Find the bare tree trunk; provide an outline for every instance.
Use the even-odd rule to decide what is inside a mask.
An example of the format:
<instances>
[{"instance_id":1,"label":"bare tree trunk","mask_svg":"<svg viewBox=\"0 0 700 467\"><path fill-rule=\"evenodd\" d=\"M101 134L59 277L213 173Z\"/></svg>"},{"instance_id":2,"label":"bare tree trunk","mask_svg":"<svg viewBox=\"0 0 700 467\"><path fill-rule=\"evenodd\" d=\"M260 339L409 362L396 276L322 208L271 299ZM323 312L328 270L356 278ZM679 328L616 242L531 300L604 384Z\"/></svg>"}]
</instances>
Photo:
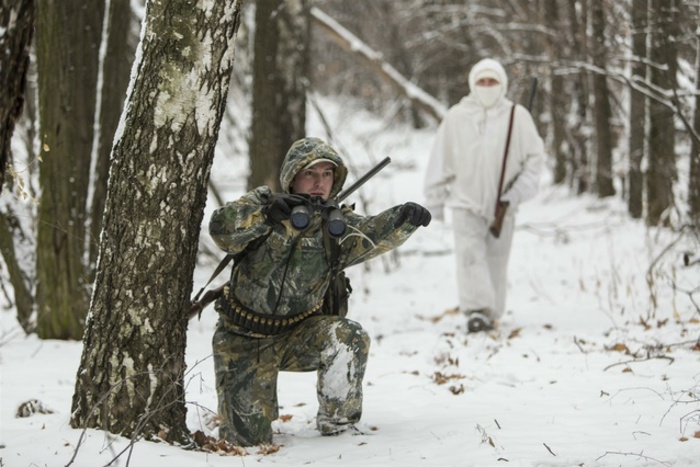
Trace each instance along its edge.
<instances>
[{"instance_id":1,"label":"bare tree trunk","mask_svg":"<svg viewBox=\"0 0 700 467\"><path fill-rule=\"evenodd\" d=\"M669 106L668 95L660 94L657 99L651 99L649 108L650 116L649 147L649 166L647 174L647 198L648 206L646 222L650 225L667 224L669 220L667 211L673 204L673 184L676 178L674 110ZM650 13L656 25L652 31L652 42L649 55L651 63L650 77L653 86L657 89L671 93L676 86L677 56L675 14L676 9L675 0L650 0L651 9Z\"/></svg>"},{"instance_id":2,"label":"bare tree trunk","mask_svg":"<svg viewBox=\"0 0 700 467\"><path fill-rule=\"evenodd\" d=\"M270 186L275 192L280 190L279 182L280 166L285 155L292 143L305 135L306 113L306 93L309 81L309 8L306 0L257 0L256 5L256 26L254 44L252 127L250 146L251 173L248 182L250 188L262 185Z\"/></svg>"},{"instance_id":3,"label":"bare tree trunk","mask_svg":"<svg viewBox=\"0 0 700 467\"><path fill-rule=\"evenodd\" d=\"M122 120L113 151L97 273L73 400L71 423L72 427L95 427L128 437L163 438L169 441L185 442L190 438L185 419L184 385L187 318L199 235L207 193L206 189L221 121L224 112L234 57L233 39L239 25L241 2L201 2L194 4L188 0L172 0L166 3L148 1L142 40Z\"/></svg>"},{"instance_id":4,"label":"bare tree trunk","mask_svg":"<svg viewBox=\"0 0 700 467\"><path fill-rule=\"evenodd\" d=\"M37 295L38 309L37 334L43 338L80 339L83 333L84 319L88 309L89 281L84 260L87 210L86 206L91 160L95 107L98 57L104 4L101 0L87 7L83 0L37 0L36 46L39 86L41 153L40 183L42 189L37 236Z\"/></svg>"},{"instance_id":5,"label":"bare tree trunk","mask_svg":"<svg viewBox=\"0 0 700 467\"><path fill-rule=\"evenodd\" d=\"M611 127L611 111L609 99L609 92L607 82L607 57L605 35L605 9L603 0L591 0L591 29L592 33L591 48L593 63L598 70L592 77L593 82L597 156L596 163L596 190L599 197L607 197L616 194L613 186L612 167L612 151L613 145Z\"/></svg>"},{"instance_id":6,"label":"bare tree trunk","mask_svg":"<svg viewBox=\"0 0 700 467\"><path fill-rule=\"evenodd\" d=\"M0 36L0 195L5 183L5 175L6 167L10 159L11 141L16 121L21 114L25 95L24 91L27 71L29 66L29 51L34 29L34 24L35 5L33 0L3 0L3 4L0 10L0 28L3 32Z\"/></svg>"},{"instance_id":7,"label":"bare tree trunk","mask_svg":"<svg viewBox=\"0 0 700 467\"><path fill-rule=\"evenodd\" d=\"M630 99L629 122L630 131L629 140L629 188L628 211L633 218L641 218L643 214L643 178L642 167L645 151L646 125L646 110L647 100L644 94L633 87L630 90ZM630 13L632 21L632 55L631 80L638 86L646 82L647 68L645 64L647 49L646 44L647 36L648 0L634 0L630 5Z\"/></svg>"},{"instance_id":8,"label":"bare tree trunk","mask_svg":"<svg viewBox=\"0 0 700 467\"><path fill-rule=\"evenodd\" d=\"M26 78L30 63L29 54L34 28L35 4L33 0L5 0L0 11L0 30L4 31L0 37L0 195L5 185L14 185L14 180L6 176L6 167L12 162L11 142L17 120L20 118L25 100ZM13 237L18 233L24 236L12 205L8 205L0 214L0 255L5 262L10 283L13 289L14 302L18 321L27 334L32 331L34 326L31 320L34 304L31 282L21 268L16 253Z\"/></svg>"},{"instance_id":9,"label":"bare tree trunk","mask_svg":"<svg viewBox=\"0 0 700 467\"><path fill-rule=\"evenodd\" d=\"M565 136L565 125L569 99L565 92L563 77L556 74L556 69L562 53L561 45L556 37L548 36L547 45L554 62L550 67L550 80L551 92L549 102L549 110L552 116L552 151L555 161L553 177L555 184L560 184L565 182L567 174L567 168L569 161L568 152L564 146L566 141ZM560 22L558 0L544 1L544 17L547 27L553 31L560 30L565 26Z\"/></svg>"},{"instance_id":10,"label":"bare tree trunk","mask_svg":"<svg viewBox=\"0 0 700 467\"><path fill-rule=\"evenodd\" d=\"M693 127L696 135L692 139L690 157L689 180L688 190L689 194L689 213L691 221L696 228L700 228L700 143L697 136L700 135L700 95L696 95L695 100L695 106L693 118ZM696 44L696 76L695 80L696 86L700 83L700 33L698 33Z\"/></svg>"},{"instance_id":11,"label":"bare tree trunk","mask_svg":"<svg viewBox=\"0 0 700 467\"><path fill-rule=\"evenodd\" d=\"M34 324L31 319L34 305L34 298L32 294L31 284L20 267L20 262L17 257L13 237L17 236L18 231L21 235L19 223L17 223L15 214L10 208L9 212L0 214L0 254L3 258L7 267L10 281L14 294L14 303L17 313L17 318L20 325L27 334L34 330Z\"/></svg>"},{"instance_id":12,"label":"bare tree trunk","mask_svg":"<svg viewBox=\"0 0 700 467\"><path fill-rule=\"evenodd\" d=\"M572 182L578 193L583 193L588 191L590 184L590 179L586 130L588 109L588 97L589 93L586 73L582 71L573 77L574 92L572 97L575 103L575 121L570 129L573 153L572 164L573 177ZM586 32L587 16L586 0L573 1L567 2L569 20L571 31L571 41L573 45L571 59L585 61L587 54Z\"/></svg>"},{"instance_id":13,"label":"bare tree trunk","mask_svg":"<svg viewBox=\"0 0 700 467\"><path fill-rule=\"evenodd\" d=\"M99 132L97 142L95 168L90 215L89 263L92 279L94 279L94 271L99 245L99 237L102 227L102 218L106 196L111 152L115 134L123 106L135 50L129 39L132 29L132 11L129 2L111 0L106 33L102 35L107 39L102 65L102 88L100 93Z\"/></svg>"}]
</instances>

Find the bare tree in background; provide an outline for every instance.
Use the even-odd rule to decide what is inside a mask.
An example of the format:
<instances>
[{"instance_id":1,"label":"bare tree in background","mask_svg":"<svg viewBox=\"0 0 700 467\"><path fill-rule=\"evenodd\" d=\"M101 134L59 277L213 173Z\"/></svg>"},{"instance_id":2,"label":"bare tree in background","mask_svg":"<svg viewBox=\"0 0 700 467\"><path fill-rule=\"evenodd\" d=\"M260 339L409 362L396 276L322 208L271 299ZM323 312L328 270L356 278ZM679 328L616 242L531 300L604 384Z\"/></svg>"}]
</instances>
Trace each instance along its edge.
<instances>
[{"instance_id":1,"label":"bare tree in background","mask_svg":"<svg viewBox=\"0 0 700 467\"><path fill-rule=\"evenodd\" d=\"M248 183L249 188L266 184L275 191L280 191L279 181L280 167L285 155L292 143L305 135L306 113L306 93L309 83L308 77L310 25L308 0L257 0L256 5L256 22L254 46L252 119L250 145L250 163L251 171Z\"/></svg>"},{"instance_id":2,"label":"bare tree in background","mask_svg":"<svg viewBox=\"0 0 700 467\"><path fill-rule=\"evenodd\" d=\"M0 11L0 29L5 31L0 37L0 195L6 185L13 185L16 180L6 176L6 169L12 160L11 141L17 121L21 114L25 100L26 78L30 61L29 51L34 29L35 4L34 0L5 0ZM16 309L19 323L26 332L32 331L31 315L34 301L30 287L30 282L19 266L14 241L15 233L24 234L11 207L0 210L0 254L5 261L10 282L13 286Z\"/></svg>"},{"instance_id":3,"label":"bare tree in background","mask_svg":"<svg viewBox=\"0 0 700 467\"><path fill-rule=\"evenodd\" d=\"M569 163L569 156L566 143L566 112L569 107L565 87L564 77L557 72L560 61L563 57L564 51L558 36L552 32L566 28L560 17L560 9L557 1L544 2L544 10L543 15L547 28L551 32L546 38L545 44L552 59L549 69L550 87L549 99L550 103L549 108L552 115L552 137L551 154L554 158L553 179L555 184L560 184L566 182L567 170Z\"/></svg>"},{"instance_id":4,"label":"bare tree in background","mask_svg":"<svg viewBox=\"0 0 700 467\"><path fill-rule=\"evenodd\" d=\"M170 441L187 442L190 436L185 419L184 387L186 334L193 274L210 170L231 76L234 56L232 43L239 24L241 2L201 2L194 5L188 0L173 0L166 3L148 1L138 62L135 67L119 134L114 145L97 272L73 399L71 422L72 427L93 427L130 437L162 438Z\"/></svg>"},{"instance_id":5,"label":"bare tree in background","mask_svg":"<svg viewBox=\"0 0 700 467\"><path fill-rule=\"evenodd\" d=\"M10 159L11 147L11 140L16 122L22 111L25 94L25 88L26 76L29 65L29 48L32 40L35 5L33 0L3 0L3 4L0 10L0 28L3 32L0 36L0 193L2 193L5 182L6 167Z\"/></svg>"},{"instance_id":6,"label":"bare tree in background","mask_svg":"<svg viewBox=\"0 0 700 467\"><path fill-rule=\"evenodd\" d=\"M596 161L595 186L598 196L607 197L616 194L613 186L612 167L612 155L613 143L611 119L612 115L609 98L609 93L607 81L607 64L606 25L606 13L603 0L591 0L591 29L592 33L591 42L591 57L596 71L592 76L594 99L594 116L596 132Z\"/></svg>"},{"instance_id":7,"label":"bare tree in background","mask_svg":"<svg viewBox=\"0 0 700 467\"><path fill-rule=\"evenodd\" d=\"M643 214L643 203L644 181L642 168L645 152L646 130L646 111L647 101L645 93L641 91L647 78L646 54L647 54L648 0L634 0L630 8L630 12L632 29L631 33L632 37L631 79L632 85L630 90L629 113L629 187L628 210L632 218L641 218Z\"/></svg>"},{"instance_id":8,"label":"bare tree in background","mask_svg":"<svg viewBox=\"0 0 700 467\"><path fill-rule=\"evenodd\" d=\"M646 179L648 209L646 219L647 225L667 224L670 220L668 211L674 204L673 184L677 177L675 146L676 141L674 120L675 116L670 104L670 100L673 90L677 87L676 74L678 70L677 57L678 52L676 41L678 37L676 0L650 0L650 18L654 18L651 26L651 45L649 51L651 84L656 91L656 97L650 100L649 115L650 122L649 135L649 163Z\"/></svg>"},{"instance_id":9,"label":"bare tree in background","mask_svg":"<svg viewBox=\"0 0 700 467\"><path fill-rule=\"evenodd\" d=\"M101 36L104 3L100 0L88 8L83 0L37 0L36 48L38 72L41 153L40 180L42 191L38 212L36 301L38 305L37 334L43 338L80 339L83 333L84 319L88 308L90 279L84 261L88 190L89 186L95 110L99 47Z\"/></svg>"}]
</instances>

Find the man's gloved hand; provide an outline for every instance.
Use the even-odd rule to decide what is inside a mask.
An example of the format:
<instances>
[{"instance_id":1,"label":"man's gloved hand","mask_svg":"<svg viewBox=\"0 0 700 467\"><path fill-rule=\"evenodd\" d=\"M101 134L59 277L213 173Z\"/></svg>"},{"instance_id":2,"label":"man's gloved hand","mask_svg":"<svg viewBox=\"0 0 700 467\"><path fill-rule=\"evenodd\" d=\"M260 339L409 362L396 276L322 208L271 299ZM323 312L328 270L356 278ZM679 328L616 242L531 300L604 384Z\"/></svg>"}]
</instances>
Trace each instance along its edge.
<instances>
[{"instance_id":1,"label":"man's gloved hand","mask_svg":"<svg viewBox=\"0 0 700 467\"><path fill-rule=\"evenodd\" d=\"M290 217L292 209L296 206L304 204L308 201L308 196L304 196L299 194L275 194L266 209L265 212L269 220L274 223L280 223Z\"/></svg>"},{"instance_id":2,"label":"man's gloved hand","mask_svg":"<svg viewBox=\"0 0 700 467\"><path fill-rule=\"evenodd\" d=\"M398 227L407 222L415 226L428 226L431 220L431 213L425 208L417 203L409 202L401 206L399 211L399 215L395 223L395 228Z\"/></svg>"}]
</instances>

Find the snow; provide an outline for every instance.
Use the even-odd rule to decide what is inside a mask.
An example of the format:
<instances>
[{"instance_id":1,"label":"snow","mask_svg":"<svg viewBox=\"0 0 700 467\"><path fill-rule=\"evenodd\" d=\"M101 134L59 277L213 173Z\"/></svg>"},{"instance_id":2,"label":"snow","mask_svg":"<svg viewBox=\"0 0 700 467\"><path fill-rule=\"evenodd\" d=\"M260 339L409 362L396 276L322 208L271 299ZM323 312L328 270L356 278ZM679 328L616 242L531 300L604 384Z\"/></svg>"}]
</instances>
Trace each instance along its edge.
<instances>
[{"instance_id":1,"label":"snow","mask_svg":"<svg viewBox=\"0 0 700 467\"><path fill-rule=\"evenodd\" d=\"M0 466L101 466L120 456L113 465L152 466L308 465L381 466L695 466L700 458L700 315L697 307L700 266L683 267L681 254L700 250L688 231L654 230L628 218L623 201L571 196L565 188L551 186L545 174L537 199L521 206L510 265L508 310L496 333L466 335L464 318L453 311L457 300L450 218L420 230L397 251L347 271L354 286L349 316L361 323L373 340L364 384L363 435L320 436L315 429L316 379L313 373L282 373L279 380L280 419L273 424L278 451L263 455L258 447L247 448L243 457L188 451L163 443L129 441L98 430L73 430L69 425L71 401L82 343L24 337L13 312L0 312L1 405ZM349 183L384 156L392 156L392 163L351 197L360 212L374 213L400 202L421 200L422 179L435 127L419 131L385 123L363 112L349 113L349 104L327 116L334 129L333 139L355 169ZM211 342L216 316L211 307L189 324L187 348L187 402L189 428L209 434L216 401ZM212 175L229 200L239 195L243 183L230 179L233 172L245 177L245 161L217 157ZM19 419L15 416L21 404L34 398L51 411ZM199 290L216 266L211 261L196 270L194 290ZM316 115L310 114L310 134L326 137ZM210 199L205 220L215 207Z\"/></svg>"}]
</instances>

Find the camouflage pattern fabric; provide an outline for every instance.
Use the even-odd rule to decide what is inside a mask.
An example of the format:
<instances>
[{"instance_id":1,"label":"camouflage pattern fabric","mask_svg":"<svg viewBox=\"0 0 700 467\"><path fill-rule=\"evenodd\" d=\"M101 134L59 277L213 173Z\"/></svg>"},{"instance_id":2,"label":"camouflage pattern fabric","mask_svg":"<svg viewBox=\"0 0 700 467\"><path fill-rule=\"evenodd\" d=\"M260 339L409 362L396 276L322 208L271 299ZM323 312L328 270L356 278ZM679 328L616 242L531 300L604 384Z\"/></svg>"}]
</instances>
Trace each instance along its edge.
<instances>
[{"instance_id":1,"label":"camouflage pattern fabric","mask_svg":"<svg viewBox=\"0 0 700 467\"><path fill-rule=\"evenodd\" d=\"M348 373L348 393L336 399L336 408L322 401L317 423L321 431L333 431L332 427L358 419L361 411L361 383L369 340L357 323L340 317L316 316L307 319L291 331L273 337L258 333L237 325L223 312L223 297L215 305L220 317L214 339L215 366L219 396L219 410L222 421L221 436L233 443L248 445L270 441L270 423L276 419L276 381L278 371L319 371L319 394L324 392L322 375L328 363L324 353L346 353L354 369ZM230 289L236 301L260 314L278 317L293 316L320 304L330 281L330 269L323 237L325 222L319 210L313 213L309 227L302 231L295 230L287 220L274 225L266 219L265 210L274 195L267 186L257 188L214 212L209 225L209 232L217 246L230 255L240 253L250 244L256 245L237 262L231 276ZM403 244L418 228L408 223L395 227L401 206L395 206L375 216L361 216L342 206L348 229L340 242L339 270L364 262ZM330 159L336 163L331 197L339 194L347 175L347 169L335 150L318 138L305 138L292 145L283 163L280 177L281 185L288 193L290 183L297 172L317 158ZM303 359L304 364L293 364L277 354ZM263 237L264 241L258 246L255 241Z\"/></svg>"},{"instance_id":2,"label":"camouflage pattern fabric","mask_svg":"<svg viewBox=\"0 0 700 467\"><path fill-rule=\"evenodd\" d=\"M362 384L370 343L369 337L359 324L348 319L334 316L314 316L304 321L290 332L280 335L254 339L234 333L223 327L218 327L214 337L214 355L216 371L216 383L221 421L218 435L231 443L242 446L249 446L272 442L271 422L278 418L277 389L277 376L279 371L318 371L317 397L319 404L317 419L317 427L322 434L332 434L343 429L344 425L357 422L362 414Z\"/></svg>"}]
</instances>

